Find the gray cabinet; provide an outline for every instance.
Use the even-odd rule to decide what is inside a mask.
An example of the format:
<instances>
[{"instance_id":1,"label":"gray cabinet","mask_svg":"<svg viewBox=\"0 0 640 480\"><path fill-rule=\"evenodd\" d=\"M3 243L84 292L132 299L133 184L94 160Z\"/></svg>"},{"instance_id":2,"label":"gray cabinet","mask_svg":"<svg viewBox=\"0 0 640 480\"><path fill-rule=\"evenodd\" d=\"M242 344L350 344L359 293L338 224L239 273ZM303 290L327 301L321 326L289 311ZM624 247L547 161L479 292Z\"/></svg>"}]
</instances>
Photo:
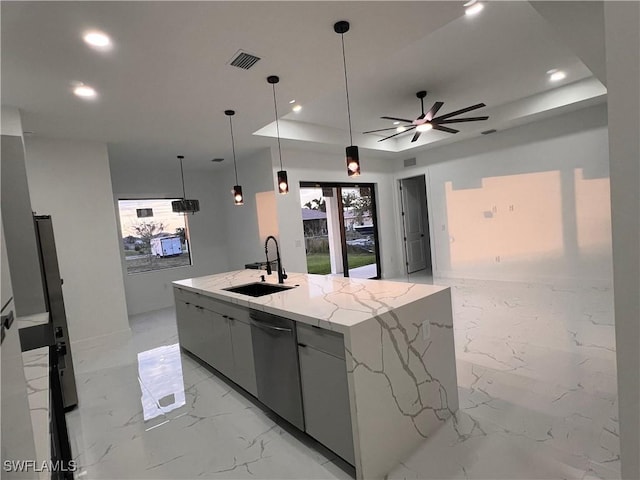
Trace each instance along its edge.
<instances>
[{"instance_id":1,"label":"gray cabinet","mask_svg":"<svg viewBox=\"0 0 640 480\"><path fill-rule=\"evenodd\" d=\"M353 465L355 464L346 365L344 357L344 342L341 334L298 323L297 327L301 382L304 407L305 431L311 436Z\"/></svg>"},{"instance_id":2,"label":"gray cabinet","mask_svg":"<svg viewBox=\"0 0 640 480\"><path fill-rule=\"evenodd\" d=\"M197 305L179 300L176 300L176 311L178 326L179 341L181 346L204 361L212 365L221 357L212 346L221 344L223 342L218 338L220 335L218 329L214 330L210 312Z\"/></svg>"},{"instance_id":3,"label":"gray cabinet","mask_svg":"<svg viewBox=\"0 0 640 480\"><path fill-rule=\"evenodd\" d=\"M251 331L250 325L243 320L233 317L230 324L234 363L234 381L254 396L257 396L257 388L254 361Z\"/></svg>"},{"instance_id":4,"label":"gray cabinet","mask_svg":"<svg viewBox=\"0 0 640 480\"><path fill-rule=\"evenodd\" d=\"M203 358L208 363L229 378L233 379L234 373L234 368L233 351L231 343L230 322L228 318L216 312L211 311L201 307L202 311L206 312L212 333L212 338L208 347L209 353L209 359Z\"/></svg>"},{"instance_id":5,"label":"gray cabinet","mask_svg":"<svg viewBox=\"0 0 640 480\"><path fill-rule=\"evenodd\" d=\"M175 287L176 314L180 345L252 394L257 395L253 352L248 310L228 303L218 301L209 297Z\"/></svg>"},{"instance_id":6,"label":"gray cabinet","mask_svg":"<svg viewBox=\"0 0 640 480\"><path fill-rule=\"evenodd\" d=\"M197 336L202 334L196 330L197 319L196 317L197 311L196 306L188 302L176 299L176 312L178 332L180 345L185 349L192 353L196 354L195 349L196 351Z\"/></svg>"}]
</instances>

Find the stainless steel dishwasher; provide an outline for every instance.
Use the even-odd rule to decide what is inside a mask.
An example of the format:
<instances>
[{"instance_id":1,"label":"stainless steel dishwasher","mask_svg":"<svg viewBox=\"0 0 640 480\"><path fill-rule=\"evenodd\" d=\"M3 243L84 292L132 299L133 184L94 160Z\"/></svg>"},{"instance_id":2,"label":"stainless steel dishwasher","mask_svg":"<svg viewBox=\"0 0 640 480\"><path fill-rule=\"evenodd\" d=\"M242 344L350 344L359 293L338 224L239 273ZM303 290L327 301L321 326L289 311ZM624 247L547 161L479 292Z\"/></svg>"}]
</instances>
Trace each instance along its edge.
<instances>
[{"instance_id":1,"label":"stainless steel dishwasher","mask_svg":"<svg viewBox=\"0 0 640 480\"><path fill-rule=\"evenodd\" d=\"M304 431L304 420L301 391L295 322L289 319L252 310L250 314L251 320L251 328L258 396L260 401L279 415L300 429Z\"/></svg>"}]
</instances>

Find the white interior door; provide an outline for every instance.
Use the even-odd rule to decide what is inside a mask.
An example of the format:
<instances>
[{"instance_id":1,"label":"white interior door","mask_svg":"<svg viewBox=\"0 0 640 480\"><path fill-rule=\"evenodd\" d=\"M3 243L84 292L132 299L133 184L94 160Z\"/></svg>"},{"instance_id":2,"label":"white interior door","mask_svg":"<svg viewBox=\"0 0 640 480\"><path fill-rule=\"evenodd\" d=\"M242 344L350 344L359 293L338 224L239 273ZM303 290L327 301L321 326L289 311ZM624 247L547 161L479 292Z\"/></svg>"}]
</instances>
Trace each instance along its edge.
<instances>
[{"instance_id":1,"label":"white interior door","mask_svg":"<svg viewBox=\"0 0 640 480\"><path fill-rule=\"evenodd\" d=\"M426 234L427 229L424 220L423 210L425 199L424 186L418 177L401 180L402 205L403 211L404 237L407 267L407 273L412 273L426 268L428 262L424 239Z\"/></svg>"}]
</instances>

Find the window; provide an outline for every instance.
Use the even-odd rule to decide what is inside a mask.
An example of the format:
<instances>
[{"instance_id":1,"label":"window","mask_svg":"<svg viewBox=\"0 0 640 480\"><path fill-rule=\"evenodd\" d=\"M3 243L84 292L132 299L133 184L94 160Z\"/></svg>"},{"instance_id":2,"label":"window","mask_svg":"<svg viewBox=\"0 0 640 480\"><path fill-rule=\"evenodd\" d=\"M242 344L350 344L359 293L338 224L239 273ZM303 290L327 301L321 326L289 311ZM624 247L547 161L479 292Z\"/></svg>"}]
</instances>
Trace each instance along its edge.
<instances>
[{"instance_id":1,"label":"window","mask_svg":"<svg viewBox=\"0 0 640 480\"><path fill-rule=\"evenodd\" d=\"M308 273L319 274L339 274L353 278L380 278L380 258L379 254L374 184L341 184L300 182L300 194Z\"/></svg>"},{"instance_id":2,"label":"window","mask_svg":"<svg viewBox=\"0 0 640 480\"><path fill-rule=\"evenodd\" d=\"M123 247L128 275L138 273L176 267L191 265L191 259L188 232L187 216L172 211L171 202L177 199L142 199L138 200L119 200L118 205Z\"/></svg>"}]
</instances>

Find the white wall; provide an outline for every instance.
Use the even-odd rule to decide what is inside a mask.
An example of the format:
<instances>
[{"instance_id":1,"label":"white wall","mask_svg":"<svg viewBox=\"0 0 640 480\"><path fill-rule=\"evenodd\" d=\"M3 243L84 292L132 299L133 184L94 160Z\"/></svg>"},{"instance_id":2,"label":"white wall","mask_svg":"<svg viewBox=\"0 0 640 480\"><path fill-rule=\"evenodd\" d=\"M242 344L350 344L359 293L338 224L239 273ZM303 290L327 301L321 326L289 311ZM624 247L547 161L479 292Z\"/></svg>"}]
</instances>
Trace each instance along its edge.
<instances>
[{"instance_id":1,"label":"white wall","mask_svg":"<svg viewBox=\"0 0 640 480\"><path fill-rule=\"evenodd\" d=\"M606 105L599 105L553 118L424 152L417 156L417 166L397 170L396 179L426 174L434 261L434 275L447 277L550 282L563 280L610 283L612 278ZM398 236L397 247L402 252L402 242Z\"/></svg>"},{"instance_id":2,"label":"white wall","mask_svg":"<svg viewBox=\"0 0 640 480\"><path fill-rule=\"evenodd\" d=\"M636 2L604 2L607 69L607 82L609 90L608 118L609 122L613 245L614 289L619 414L622 470L622 478L628 480L640 478L640 337L640 140L640 57L637 52L640 41L640 4Z\"/></svg>"},{"instance_id":3,"label":"white wall","mask_svg":"<svg viewBox=\"0 0 640 480\"><path fill-rule=\"evenodd\" d=\"M184 171L187 197L198 199L200 203L200 212L187 216L193 265L128 275L123 252L119 241L117 258L121 259L128 313L132 315L168 307L174 304L171 281L201 276L226 271L229 265L226 241L226 227L224 214L221 209L223 198L221 181L218 177L220 171L194 171L189 168L188 158L184 160ZM130 168L131 163L123 159L111 159L111 173L113 189L112 203L117 211L117 199L122 198L178 198L182 196L179 165L176 159L175 168ZM117 225L114 218L114 228L120 230L119 219ZM122 238L119 232L117 238Z\"/></svg>"},{"instance_id":4,"label":"white wall","mask_svg":"<svg viewBox=\"0 0 640 480\"><path fill-rule=\"evenodd\" d=\"M278 221L281 247L284 265L289 271L302 272L307 271L299 187L300 182L316 182L373 183L377 185L375 189L378 213L378 226L382 275L385 278L398 276L400 259L396 254L396 236L394 216L394 196L391 161L368 157L366 151L360 152L362 174L358 177L349 178L347 174L344 151L333 153L323 153L289 149L284 149L283 154L284 169L288 172L290 191L287 195L277 195ZM280 168L277 149L273 149L271 188L276 189L276 173Z\"/></svg>"},{"instance_id":5,"label":"white wall","mask_svg":"<svg viewBox=\"0 0 640 480\"><path fill-rule=\"evenodd\" d=\"M122 278L121 265L113 259L118 259L118 244L108 159L106 145L94 142L54 140L29 136L25 141L26 167L32 207L39 214L50 214L52 217L60 270L64 283L63 287L70 339L74 343L109 334L129 332Z\"/></svg>"},{"instance_id":6,"label":"white wall","mask_svg":"<svg viewBox=\"0 0 640 480\"><path fill-rule=\"evenodd\" d=\"M243 269L245 264L265 260L264 241L268 235L278 235L275 206L275 196L271 174L271 153L269 148L265 148L253 155L238 160L238 182L242 186L245 199L242 206L234 205L231 189L235 183L235 176L232 162L227 165L221 178L223 182L221 189L224 193L221 208L225 215L229 265L230 270Z\"/></svg>"}]
</instances>

